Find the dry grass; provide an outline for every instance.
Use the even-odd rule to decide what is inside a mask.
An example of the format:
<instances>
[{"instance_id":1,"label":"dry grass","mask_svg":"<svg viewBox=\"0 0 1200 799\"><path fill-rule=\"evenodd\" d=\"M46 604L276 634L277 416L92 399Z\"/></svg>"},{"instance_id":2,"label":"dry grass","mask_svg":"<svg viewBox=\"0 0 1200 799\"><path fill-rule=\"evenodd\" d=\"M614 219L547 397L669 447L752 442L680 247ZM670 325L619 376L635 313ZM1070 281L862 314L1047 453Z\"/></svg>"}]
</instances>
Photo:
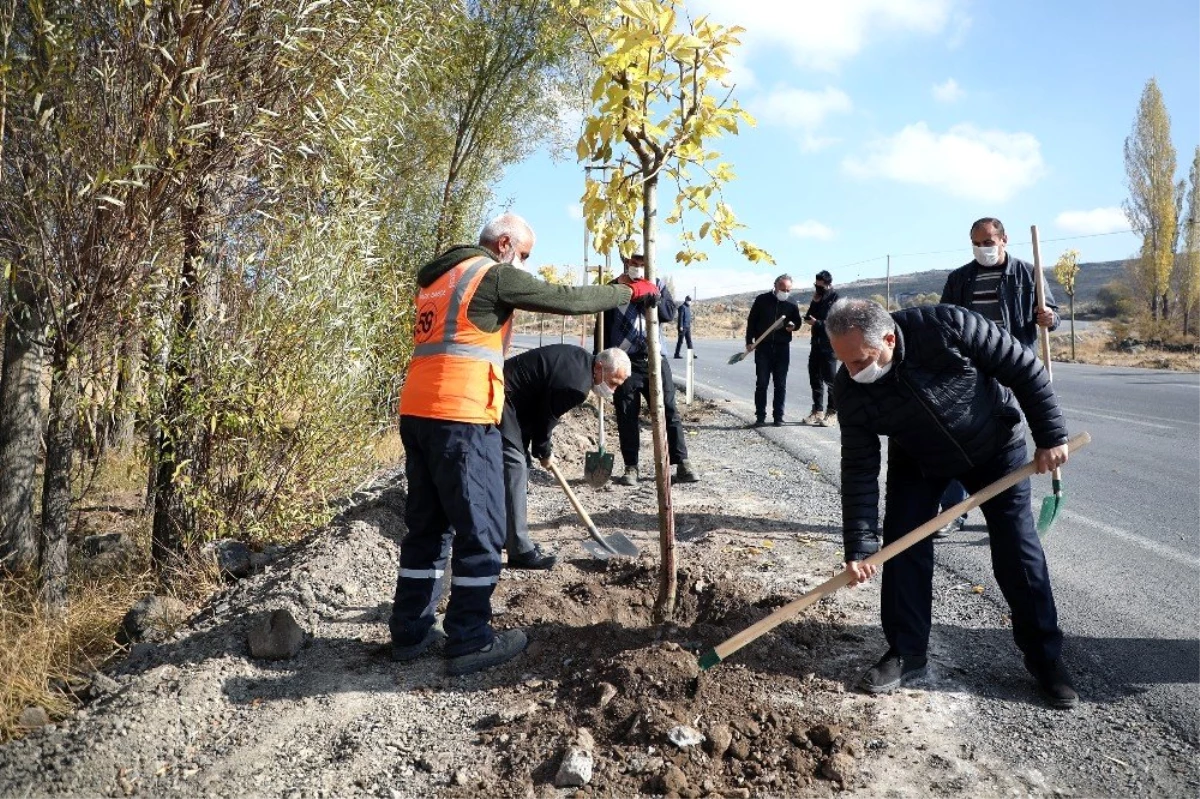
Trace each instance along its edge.
<instances>
[{"instance_id":1,"label":"dry grass","mask_svg":"<svg viewBox=\"0 0 1200 799\"><path fill-rule=\"evenodd\" d=\"M391 425L374 440L372 448L372 468L383 468L393 466L403 460L404 450L398 429L395 425Z\"/></svg>"},{"instance_id":2,"label":"dry grass","mask_svg":"<svg viewBox=\"0 0 1200 799\"><path fill-rule=\"evenodd\" d=\"M1064 332L1065 324L1056 332L1051 334L1051 350L1053 360L1105 366L1132 367L1194 372L1200 371L1200 353L1172 352L1148 348L1136 353L1123 352L1111 348L1112 335L1106 323L1092 323L1087 331L1076 331L1075 356L1072 360L1069 330Z\"/></svg>"},{"instance_id":3,"label":"dry grass","mask_svg":"<svg viewBox=\"0 0 1200 799\"><path fill-rule=\"evenodd\" d=\"M0 582L0 742L21 734L18 722L21 712L29 706L41 706L55 719L73 710L74 702L69 686L79 683L81 675L92 671L115 651L114 637L124 615L132 604L152 588L149 573L124 573L116 579L109 577L99 580L73 580L67 612L60 616L47 615L43 610L31 581L11 579Z\"/></svg>"}]
</instances>

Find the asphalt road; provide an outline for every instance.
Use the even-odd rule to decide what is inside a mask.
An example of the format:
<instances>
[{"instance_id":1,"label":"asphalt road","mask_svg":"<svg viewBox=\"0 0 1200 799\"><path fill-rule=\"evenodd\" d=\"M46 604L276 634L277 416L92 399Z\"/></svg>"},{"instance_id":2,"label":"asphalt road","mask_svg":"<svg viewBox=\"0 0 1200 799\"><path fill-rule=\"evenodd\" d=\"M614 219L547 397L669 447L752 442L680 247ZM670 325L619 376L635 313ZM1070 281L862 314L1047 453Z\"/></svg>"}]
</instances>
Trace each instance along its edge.
<instances>
[{"instance_id":1,"label":"asphalt road","mask_svg":"<svg viewBox=\"0 0 1200 799\"><path fill-rule=\"evenodd\" d=\"M1062 625L1067 637L1067 657L1075 663L1085 662L1092 673L1107 674L1114 690L1139 693L1148 713L1172 725L1187 741L1197 742L1200 707L1200 374L1058 363L1054 367L1055 387L1072 433L1088 430L1094 441L1064 468L1065 507L1045 543ZM810 428L797 423L810 411L811 399L807 374L808 344L797 340L793 348L784 427L762 432L805 460L815 463L829 480L839 481L839 438L837 428ZM731 400L730 407L749 419L753 417L754 356L734 366L726 362L741 346L737 340L697 340L696 381L700 394ZM964 531L936 544L938 563L972 582L993 585L982 515L974 511ZM1049 476L1034 479L1035 501L1050 492ZM670 360L675 373L682 376L684 360Z\"/></svg>"}]
</instances>

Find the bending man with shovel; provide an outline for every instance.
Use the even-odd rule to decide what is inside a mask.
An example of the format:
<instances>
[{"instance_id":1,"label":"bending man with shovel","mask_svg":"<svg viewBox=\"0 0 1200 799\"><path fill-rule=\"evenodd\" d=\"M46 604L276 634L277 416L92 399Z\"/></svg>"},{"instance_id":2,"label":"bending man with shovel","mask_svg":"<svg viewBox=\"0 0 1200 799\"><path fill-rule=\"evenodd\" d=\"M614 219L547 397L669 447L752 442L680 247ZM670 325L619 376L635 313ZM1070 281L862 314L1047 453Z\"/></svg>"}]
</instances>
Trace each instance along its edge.
<instances>
[{"instance_id":1,"label":"bending man with shovel","mask_svg":"<svg viewBox=\"0 0 1200 799\"><path fill-rule=\"evenodd\" d=\"M557 344L533 349L507 359L504 367L505 405L501 423L507 520L506 548L509 568L548 570L556 564L556 556L546 553L530 539L526 510L528 471L526 451L530 451L548 469L552 458L551 434L562 416L585 401L591 392L608 401L629 376L631 367L628 355L618 348L610 348L595 355L575 345Z\"/></svg>"},{"instance_id":2,"label":"bending man with shovel","mask_svg":"<svg viewBox=\"0 0 1200 799\"><path fill-rule=\"evenodd\" d=\"M877 302L845 299L833 306L825 326L842 367L835 380L841 426L841 457L845 556L852 585L873 577L877 567L862 561L877 550L880 436L889 438L883 541L885 545L935 517L942 492L952 477L974 492L1023 465L1026 459L1022 409L1037 447L1034 459L1038 472L1048 471L1067 462L1067 431L1046 371L1030 349L979 313L948 305L912 308L889 314ZM994 574L1011 611L1013 636L1043 696L1056 708L1073 708L1079 701L1061 657L1062 638L1046 562L1031 510L1028 478L983 503ZM888 561L883 571L881 610L888 651L862 678L858 687L871 694L886 693L925 673L932 605L933 542L927 537Z\"/></svg>"}]
</instances>

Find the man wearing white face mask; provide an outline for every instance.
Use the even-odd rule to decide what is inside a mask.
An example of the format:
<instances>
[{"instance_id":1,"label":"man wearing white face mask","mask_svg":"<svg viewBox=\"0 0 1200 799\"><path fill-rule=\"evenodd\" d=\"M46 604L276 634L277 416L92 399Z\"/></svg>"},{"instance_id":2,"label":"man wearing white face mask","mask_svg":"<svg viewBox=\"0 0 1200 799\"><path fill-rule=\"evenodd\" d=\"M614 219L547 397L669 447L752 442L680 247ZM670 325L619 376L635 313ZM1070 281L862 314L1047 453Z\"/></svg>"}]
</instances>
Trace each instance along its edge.
<instances>
[{"instance_id":1,"label":"man wearing white face mask","mask_svg":"<svg viewBox=\"0 0 1200 799\"><path fill-rule=\"evenodd\" d=\"M971 227L970 236L974 260L950 273L945 284L940 301L977 311L1008 331L1028 349L1036 348L1039 326L1055 330L1060 322L1056 304L1048 283L1044 287L1047 310L1038 312L1033 266L1006 253L1008 240L1003 223L999 219L988 217L977 220ZM951 480L941 501L941 508L950 507L967 497L963 486ZM941 529L936 537L943 537L964 528L967 518L963 516Z\"/></svg>"},{"instance_id":2,"label":"man wearing white face mask","mask_svg":"<svg viewBox=\"0 0 1200 799\"><path fill-rule=\"evenodd\" d=\"M602 351L595 356L576 345L555 344L530 350L511 357L505 361L505 404L501 427L506 497L508 568L544 570L552 568L557 561L554 555L545 553L530 538L526 510L528 475L527 450L547 468L552 458L552 433L562 417L569 411L585 402L591 393L608 401L630 375L630 361L625 353L615 348Z\"/></svg>"},{"instance_id":3,"label":"man wearing white face mask","mask_svg":"<svg viewBox=\"0 0 1200 799\"><path fill-rule=\"evenodd\" d=\"M1067 430L1046 370L1030 349L980 314L950 305L923 306L890 314L875 302L851 299L836 303L826 320L826 330L842 365L836 380L841 430L841 470L845 561L853 585L873 577L877 568L864 562L877 548L881 436L889 437L883 544L887 545L934 517L947 480L955 479L974 492L1020 467L1027 460L1022 410L1037 448L1033 459L1042 474L1067 462ZM1042 695L1056 708L1071 708L1079 701L1061 657L1062 640L1048 570L1032 514L1030 481L1026 479L981 505L988 529L994 574L1011 612L1013 636ZM886 693L924 674L931 624L933 541L927 538L891 559L883 568L881 615L889 650L862 678L858 687L870 694Z\"/></svg>"},{"instance_id":4,"label":"man wearing white face mask","mask_svg":"<svg viewBox=\"0 0 1200 799\"><path fill-rule=\"evenodd\" d=\"M762 293L755 298L747 318L745 338L747 351L781 316L786 317L786 324L775 330L753 350L756 373L755 396L755 427L765 426L768 387L773 383L772 407L773 425L782 426L784 419L787 376L790 364L790 348L793 332L802 325L798 305L791 297L793 281L789 274L781 274L775 280L772 291Z\"/></svg>"}]
</instances>

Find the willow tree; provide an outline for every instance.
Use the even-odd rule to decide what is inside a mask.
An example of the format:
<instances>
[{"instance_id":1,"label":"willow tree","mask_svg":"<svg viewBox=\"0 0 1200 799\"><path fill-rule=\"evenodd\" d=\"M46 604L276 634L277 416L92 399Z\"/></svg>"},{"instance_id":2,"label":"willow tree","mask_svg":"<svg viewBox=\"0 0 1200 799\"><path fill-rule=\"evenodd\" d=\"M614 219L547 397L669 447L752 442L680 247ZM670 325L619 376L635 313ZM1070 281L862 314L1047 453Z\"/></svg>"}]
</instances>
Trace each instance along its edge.
<instances>
[{"instance_id":1,"label":"willow tree","mask_svg":"<svg viewBox=\"0 0 1200 799\"><path fill-rule=\"evenodd\" d=\"M1054 274L1056 279L1062 286L1069 299L1071 359L1075 360L1075 337L1073 300L1076 289L1076 279L1080 269L1079 260L1079 251L1070 248L1060 256L1054 267Z\"/></svg>"},{"instance_id":2,"label":"willow tree","mask_svg":"<svg viewBox=\"0 0 1200 799\"><path fill-rule=\"evenodd\" d=\"M1182 184L1175 183L1176 151L1171 140L1170 119L1161 92L1152 78L1144 87L1132 132L1125 140L1124 155L1128 186L1130 195L1124 204L1125 213L1132 227L1141 232L1143 239L1140 256L1140 266L1143 288L1149 295L1148 307L1152 319L1166 318L1169 311L1169 283L1173 266Z\"/></svg>"},{"instance_id":3,"label":"willow tree","mask_svg":"<svg viewBox=\"0 0 1200 799\"><path fill-rule=\"evenodd\" d=\"M1200 146L1196 146L1189 174L1187 193L1187 210L1181 221L1183 232L1183 250L1182 257L1177 259L1175 267L1177 274L1176 285L1182 319L1182 329L1185 336L1190 333L1190 324L1200 305Z\"/></svg>"},{"instance_id":4,"label":"willow tree","mask_svg":"<svg viewBox=\"0 0 1200 799\"><path fill-rule=\"evenodd\" d=\"M591 92L592 107L577 147L578 159L614 165L603 182L588 178L581 204L598 254L619 246L625 256L631 254L630 236L640 232L648 280L655 277L659 183L666 177L675 187L667 223L685 225L674 261L683 264L707 260L700 244L732 242L750 262L772 261L767 252L734 236L741 225L722 195L722 186L734 176L732 168L712 147L712 140L738 132L740 124L754 121L733 99L727 64L742 28L721 26L704 17L692 18L680 0L624 0L604 6L569 0L567 9L586 36L598 73ZM660 622L673 616L676 597L675 535L663 406L661 359L657 308L648 306L644 312L648 334L650 398L662 568L654 618Z\"/></svg>"}]
</instances>

